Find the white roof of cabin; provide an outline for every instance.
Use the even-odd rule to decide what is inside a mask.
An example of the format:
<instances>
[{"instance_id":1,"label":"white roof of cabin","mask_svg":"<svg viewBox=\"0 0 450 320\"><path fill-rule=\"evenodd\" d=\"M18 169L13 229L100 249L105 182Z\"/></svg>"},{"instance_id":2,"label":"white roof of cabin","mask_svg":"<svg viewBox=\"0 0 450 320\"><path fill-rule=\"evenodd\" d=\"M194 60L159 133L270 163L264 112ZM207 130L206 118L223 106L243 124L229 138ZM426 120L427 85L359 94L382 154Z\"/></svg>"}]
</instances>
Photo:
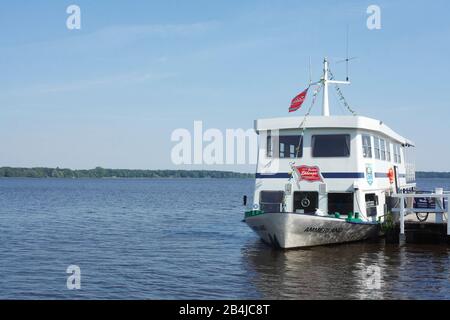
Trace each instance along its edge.
<instances>
[{"instance_id":1,"label":"white roof of cabin","mask_svg":"<svg viewBox=\"0 0 450 320\"><path fill-rule=\"evenodd\" d=\"M381 133L395 140L400 143L414 146L414 143L398 134L382 122L383 121L361 116L308 116L305 123L304 127L308 129L316 128L333 129L337 128L356 129L373 131L379 133ZM256 132L270 130L298 129L304 117L285 117L281 118L276 118L255 120L254 127Z\"/></svg>"}]
</instances>

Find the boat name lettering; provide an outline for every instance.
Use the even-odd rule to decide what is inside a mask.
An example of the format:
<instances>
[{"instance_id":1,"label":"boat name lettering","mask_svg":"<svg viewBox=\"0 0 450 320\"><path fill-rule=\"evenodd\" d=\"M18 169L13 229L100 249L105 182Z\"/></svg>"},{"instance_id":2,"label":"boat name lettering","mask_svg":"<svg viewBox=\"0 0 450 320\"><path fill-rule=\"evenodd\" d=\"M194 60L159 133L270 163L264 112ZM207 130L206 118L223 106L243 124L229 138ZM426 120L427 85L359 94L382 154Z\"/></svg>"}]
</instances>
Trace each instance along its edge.
<instances>
[{"instance_id":1,"label":"boat name lettering","mask_svg":"<svg viewBox=\"0 0 450 320\"><path fill-rule=\"evenodd\" d=\"M304 232L321 233L338 233L342 232L342 228L334 228L316 227L307 227L304 231Z\"/></svg>"}]
</instances>

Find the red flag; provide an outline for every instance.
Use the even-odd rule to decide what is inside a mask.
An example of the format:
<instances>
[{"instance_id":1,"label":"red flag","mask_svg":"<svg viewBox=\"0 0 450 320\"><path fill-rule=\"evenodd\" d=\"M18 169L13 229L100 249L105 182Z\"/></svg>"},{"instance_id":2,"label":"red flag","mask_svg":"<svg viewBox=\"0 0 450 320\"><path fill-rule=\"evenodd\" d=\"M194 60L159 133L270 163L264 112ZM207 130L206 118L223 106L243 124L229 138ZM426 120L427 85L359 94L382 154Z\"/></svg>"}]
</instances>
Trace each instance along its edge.
<instances>
[{"instance_id":1,"label":"red flag","mask_svg":"<svg viewBox=\"0 0 450 320\"><path fill-rule=\"evenodd\" d=\"M291 102L290 109L289 107L289 112L293 112L299 109L305 100L306 98L307 92L309 88L308 88L302 92L295 97Z\"/></svg>"}]
</instances>

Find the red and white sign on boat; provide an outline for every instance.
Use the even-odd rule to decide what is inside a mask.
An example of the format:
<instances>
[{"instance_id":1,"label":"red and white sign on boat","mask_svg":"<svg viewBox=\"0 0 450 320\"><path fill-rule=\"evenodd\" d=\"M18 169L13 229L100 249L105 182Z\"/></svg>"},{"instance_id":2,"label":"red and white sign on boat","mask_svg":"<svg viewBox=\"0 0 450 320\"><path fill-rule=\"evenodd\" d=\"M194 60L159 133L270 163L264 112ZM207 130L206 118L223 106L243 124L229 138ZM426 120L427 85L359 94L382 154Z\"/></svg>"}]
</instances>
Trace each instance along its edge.
<instances>
[{"instance_id":1,"label":"red and white sign on boat","mask_svg":"<svg viewBox=\"0 0 450 320\"><path fill-rule=\"evenodd\" d=\"M304 180L310 182L323 181L323 178L320 172L320 170L318 166L309 166L304 165L300 166L295 166L295 169L298 174L299 178L300 181Z\"/></svg>"}]
</instances>

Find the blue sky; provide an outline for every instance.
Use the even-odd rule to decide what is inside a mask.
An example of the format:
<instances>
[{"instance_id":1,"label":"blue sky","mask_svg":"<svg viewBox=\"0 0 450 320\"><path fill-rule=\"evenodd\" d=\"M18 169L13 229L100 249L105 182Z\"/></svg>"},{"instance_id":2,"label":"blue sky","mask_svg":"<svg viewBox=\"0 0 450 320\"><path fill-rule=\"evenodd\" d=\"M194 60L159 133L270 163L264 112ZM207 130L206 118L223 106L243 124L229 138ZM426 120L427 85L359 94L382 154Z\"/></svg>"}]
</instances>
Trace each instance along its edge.
<instances>
[{"instance_id":1,"label":"blue sky","mask_svg":"<svg viewBox=\"0 0 450 320\"><path fill-rule=\"evenodd\" d=\"M313 1L73 1L15 1L1 2L0 18L0 166L54 166L76 168L108 167L119 168L174 168L170 160L171 132L177 128L192 129L194 120L203 120L205 128L251 128L255 118L286 116L291 98L304 88L308 81L308 60L311 55L314 75L318 79L323 57L345 57L345 29L350 27L350 54L359 58L352 62L350 75L353 84L342 88L348 101L359 114L381 119L399 133L415 141L417 145L417 169L450 171L450 104L449 100L450 4L446 1ZM69 31L66 27L66 9L72 3L81 7L82 29ZM366 28L367 7L372 4L381 6L382 30L370 30ZM332 93L331 113L345 114ZM332 65L336 77L345 78L344 64ZM219 169L253 171L252 167L228 166ZM194 165L191 169L208 168ZM303 115L303 108L295 115Z\"/></svg>"}]
</instances>

